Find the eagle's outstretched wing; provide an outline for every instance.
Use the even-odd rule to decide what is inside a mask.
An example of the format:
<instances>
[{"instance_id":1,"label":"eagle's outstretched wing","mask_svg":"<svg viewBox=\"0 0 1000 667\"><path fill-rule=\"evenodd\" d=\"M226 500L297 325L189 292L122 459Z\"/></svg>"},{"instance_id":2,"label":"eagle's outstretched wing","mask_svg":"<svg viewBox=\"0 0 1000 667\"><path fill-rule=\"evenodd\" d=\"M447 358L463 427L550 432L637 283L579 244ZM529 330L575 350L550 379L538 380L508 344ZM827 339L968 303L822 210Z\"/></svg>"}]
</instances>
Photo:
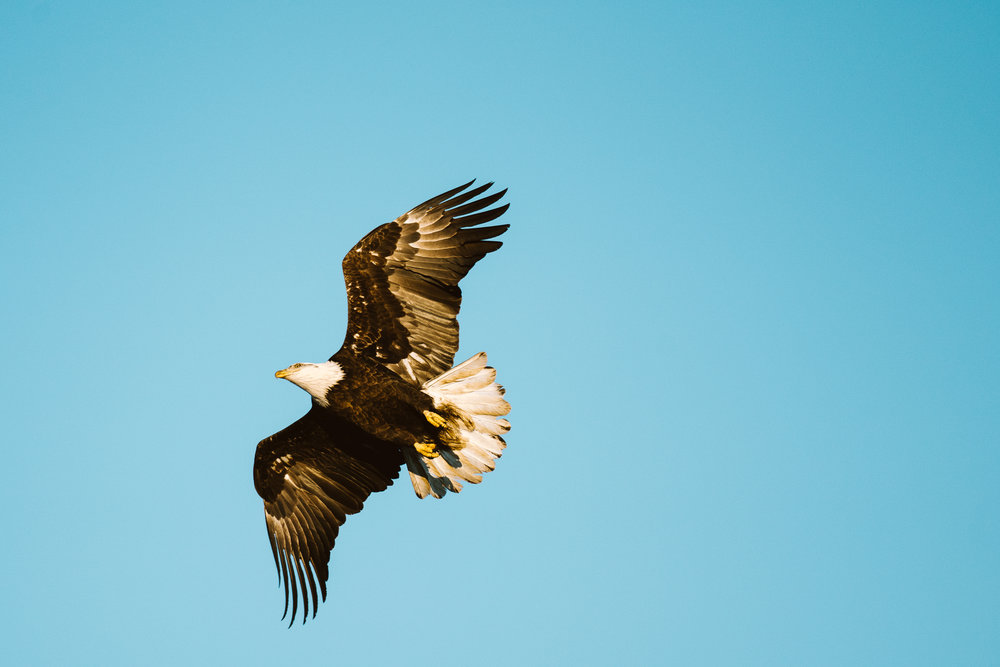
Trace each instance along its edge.
<instances>
[{"instance_id":1,"label":"eagle's outstretched wing","mask_svg":"<svg viewBox=\"0 0 1000 667\"><path fill-rule=\"evenodd\" d=\"M419 385L451 368L459 342L457 317L461 302L459 282L479 259L502 246L500 241L489 240L505 232L509 225L477 226L494 220L506 211L508 204L488 209L505 194L505 190L475 199L491 187L492 182L469 190L471 182L433 198L368 234L345 256L343 263L349 314L344 348L375 359L406 380Z\"/></svg>"},{"instance_id":2,"label":"eagle's outstretched wing","mask_svg":"<svg viewBox=\"0 0 1000 667\"><path fill-rule=\"evenodd\" d=\"M308 616L310 596L314 618L318 604L317 585L325 601L329 558L340 527L348 515L360 511L366 498L372 493L386 489L398 475L402 460L400 451L385 446L349 424L315 407L310 412L283 430L261 441L257 447L253 471L255 488L264 501L268 534L280 580L285 587L285 616L288 612L289 597L292 604L290 625L295 621L300 590L303 603L303 623Z\"/></svg>"}]
</instances>

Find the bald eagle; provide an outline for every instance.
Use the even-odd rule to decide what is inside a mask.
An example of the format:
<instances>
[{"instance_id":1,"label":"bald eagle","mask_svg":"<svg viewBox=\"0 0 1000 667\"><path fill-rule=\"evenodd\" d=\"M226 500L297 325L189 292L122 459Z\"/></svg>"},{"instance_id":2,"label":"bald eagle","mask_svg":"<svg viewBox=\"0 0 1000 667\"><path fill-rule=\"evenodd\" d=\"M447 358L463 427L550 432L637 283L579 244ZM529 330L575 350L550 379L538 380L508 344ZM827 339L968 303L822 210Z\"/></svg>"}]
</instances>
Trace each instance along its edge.
<instances>
[{"instance_id":1,"label":"bald eagle","mask_svg":"<svg viewBox=\"0 0 1000 667\"><path fill-rule=\"evenodd\" d=\"M316 615L319 594L325 602L330 552L347 515L359 512L368 496L391 485L405 462L416 496L437 498L462 489L462 482L478 483L502 453L510 408L484 352L452 367L459 341L457 317L462 299L458 283L481 258L502 246L496 239L509 225L480 226L502 216L509 204L492 207L507 190L485 195L492 183L470 189L474 181L437 196L367 234L345 256L342 263L348 302L347 334L341 349L323 363L295 363L275 373L311 394L311 408L301 419L257 444L253 473L256 491L263 498L268 537L285 596L285 619L291 602L291 626L302 598L304 624L312 602L312 617Z\"/></svg>"}]
</instances>

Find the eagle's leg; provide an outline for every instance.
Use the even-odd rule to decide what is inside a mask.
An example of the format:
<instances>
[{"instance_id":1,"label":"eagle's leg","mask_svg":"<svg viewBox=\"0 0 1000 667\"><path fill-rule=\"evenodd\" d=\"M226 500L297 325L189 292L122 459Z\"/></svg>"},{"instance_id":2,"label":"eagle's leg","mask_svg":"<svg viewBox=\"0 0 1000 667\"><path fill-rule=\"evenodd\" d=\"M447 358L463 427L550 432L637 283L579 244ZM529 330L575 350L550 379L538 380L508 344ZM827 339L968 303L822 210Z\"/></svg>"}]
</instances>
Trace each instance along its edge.
<instances>
[{"instance_id":1,"label":"eagle's leg","mask_svg":"<svg viewBox=\"0 0 1000 667\"><path fill-rule=\"evenodd\" d=\"M442 411L447 417L438 412L424 409L423 414L428 423L438 429L434 437L438 445L442 445L452 450L462 449L466 444L457 431L456 419L461 419L464 426L469 430L473 430L475 426L471 421L450 411Z\"/></svg>"},{"instance_id":2,"label":"eagle's leg","mask_svg":"<svg viewBox=\"0 0 1000 667\"><path fill-rule=\"evenodd\" d=\"M426 458L434 458L440 455L437 449L437 444L432 441L427 442L418 442L414 444L415 449L420 455Z\"/></svg>"},{"instance_id":3,"label":"eagle's leg","mask_svg":"<svg viewBox=\"0 0 1000 667\"><path fill-rule=\"evenodd\" d=\"M433 426L437 428L443 427L447 422L444 417L437 413L429 410L424 410L423 414L427 421Z\"/></svg>"}]
</instances>

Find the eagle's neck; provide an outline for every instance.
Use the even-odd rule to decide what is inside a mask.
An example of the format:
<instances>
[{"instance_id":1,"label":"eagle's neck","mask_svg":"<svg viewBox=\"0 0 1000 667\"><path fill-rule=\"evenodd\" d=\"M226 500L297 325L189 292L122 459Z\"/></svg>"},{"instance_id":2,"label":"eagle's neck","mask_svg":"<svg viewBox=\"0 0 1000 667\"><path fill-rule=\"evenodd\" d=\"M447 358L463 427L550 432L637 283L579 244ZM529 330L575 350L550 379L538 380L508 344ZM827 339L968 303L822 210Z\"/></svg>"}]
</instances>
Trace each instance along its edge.
<instances>
[{"instance_id":1,"label":"eagle's neck","mask_svg":"<svg viewBox=\"0 0 1000 667\"><path fill-rule=\"evenodd\" d=\"M324 407L329 407L329 402L327 398L329 390L335 386L344 376L343 368L337 362L329 361L317 364L305 364L288 375L288 379L305 390L315 398L317 403Z\"/></svg>"}]
</instances>

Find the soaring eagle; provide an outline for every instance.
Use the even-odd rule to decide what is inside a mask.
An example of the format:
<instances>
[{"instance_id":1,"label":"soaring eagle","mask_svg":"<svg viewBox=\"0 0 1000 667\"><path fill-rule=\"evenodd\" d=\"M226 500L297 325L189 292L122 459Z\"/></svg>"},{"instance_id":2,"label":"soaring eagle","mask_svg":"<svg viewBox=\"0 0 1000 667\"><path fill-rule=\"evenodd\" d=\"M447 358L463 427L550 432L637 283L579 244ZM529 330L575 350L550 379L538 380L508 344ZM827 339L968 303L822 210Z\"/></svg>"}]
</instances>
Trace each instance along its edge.
<instances>
[{"instance_id":1,"label":"soaring eagle","mask_svg":"<svg viewBox=\"0 0 1000 667\"><path fill-rule=\"evenodd\" d=\"M291 625L295 619L301 595L304 621L318 608L318 592L325 602L330 553L346 516L360 511L367 497L390 486L405 461L416 496L441 498L448 491L459 492L464 481L478 484L504 450L510 407L484 352L452 367L459 340L460 281L479 260L502 245L494 239L508 229L509 225L480 226L502 216L509 204L489 208L503 197L506 190L483 196L492 183L470 189L471 182L432 198L366 235L347 253L342 264L348 300L347 334L341 349L326 362L294 364L274 374L299 386L311 395L311 408L301 419L257 444L253 473L256 491L263 499L269 540L285 596L285 618L291 601Z\"/></svg>"}]
</instances>

